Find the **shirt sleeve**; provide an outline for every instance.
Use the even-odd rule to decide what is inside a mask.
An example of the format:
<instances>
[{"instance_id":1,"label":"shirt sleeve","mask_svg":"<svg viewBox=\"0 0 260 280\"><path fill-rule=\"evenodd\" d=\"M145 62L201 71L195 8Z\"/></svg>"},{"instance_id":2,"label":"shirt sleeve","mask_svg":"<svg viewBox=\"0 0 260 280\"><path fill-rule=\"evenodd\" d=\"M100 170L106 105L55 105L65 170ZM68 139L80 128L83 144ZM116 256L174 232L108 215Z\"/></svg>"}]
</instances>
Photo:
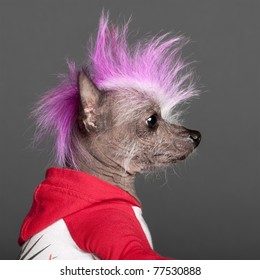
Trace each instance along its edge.
<instances>
[{"instance_id":1,"label":"shirt sleeve","mask_svg":"<svg viewBox=\"0 0 260 280\"><path fill-rule=\"evenodd\" d=\"M128 207L121 206L115 208L96 206L90 209L85 209L77 213L64 218L64 220L72 237L79 248L87 252L95 255L99 258L105 260L164 260L168 259L161 256L152 249L141 226L134 213L131 207L127 206Z\"/></svg>"}]
</instances>

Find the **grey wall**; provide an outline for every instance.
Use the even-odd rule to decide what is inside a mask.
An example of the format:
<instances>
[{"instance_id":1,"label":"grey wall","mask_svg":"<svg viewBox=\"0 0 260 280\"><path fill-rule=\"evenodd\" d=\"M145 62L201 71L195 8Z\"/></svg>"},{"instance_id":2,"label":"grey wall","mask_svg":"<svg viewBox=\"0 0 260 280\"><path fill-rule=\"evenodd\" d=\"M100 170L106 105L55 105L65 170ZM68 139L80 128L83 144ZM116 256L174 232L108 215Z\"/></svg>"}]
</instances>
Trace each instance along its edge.
<instances>
[{"instance_id":1,"label":"grey wall","mask_svg":"<svg viewBox=\"0 0 260 280\"><path fill-rule=\"evenodd\" d=\"M80 63L86 58L86 43L90 34L96 31L98 20L102 7L110 10L111 18L115 20L133 16L131 27L137 38L145 35L171 31L184 33L192 39L191 43L185 50L184 54L197 61L195 65L203 92L199 100L194 100L186 116L186 126L201 131L203 136L201 144L195 156L174 168L177 175L172 171L168 172L167 181L163 175L148 178L138 177L137 184L138 193L143 203L144 215L151 230L156 250L163 255L185 259L260 259L260 200L259 169L260 165L259 140L259 30L259 1L247 0L228 1L222 0L168 0L94 1L80 0L23 1L1 0L0 5L0 101L1 126L0 149L1 154L0 213L0 259L14 259L18 252L17 239L20 225L30 206L34 188L43 179L46 168L51 165L49 161L50 146L45 150L32 148L33 123L28 116L35 101L40 94L55 85L57 81L55 74L66 71L65 58L69 57Z\"/></svg>"}]
</instances>

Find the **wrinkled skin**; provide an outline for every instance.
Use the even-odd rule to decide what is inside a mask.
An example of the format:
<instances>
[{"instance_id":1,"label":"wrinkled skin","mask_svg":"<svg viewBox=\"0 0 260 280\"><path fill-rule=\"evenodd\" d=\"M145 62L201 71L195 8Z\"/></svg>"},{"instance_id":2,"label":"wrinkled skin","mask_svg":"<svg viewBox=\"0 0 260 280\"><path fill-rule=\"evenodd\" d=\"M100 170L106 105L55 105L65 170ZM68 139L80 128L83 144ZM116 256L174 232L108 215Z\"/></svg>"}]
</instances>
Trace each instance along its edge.
<instances>
[{"instance_id":1,"label":"wrinkled skin","mask_svg":"<svg viewBox=\"0 0 260 280\"><path fill-rule=\"evenodd\" d=\"M160 112L160 108L156 102L135 92L127 93L112 92L106 93L100 93L85 75L81 74L79 77L79 85L81 97L81 111L78 122L79 128L79 141L86 156L82 157L82 153L77 155L77 160L81 170L87 172L107 181L127 191L132 195L136 197L134 185L135 174L155 170L159 168L165 167L179 160L183 160L198 146L201 136L199 132L189 130L181 126L175 124L171 124L162 119Z\"/></svg>"}]
</instances>

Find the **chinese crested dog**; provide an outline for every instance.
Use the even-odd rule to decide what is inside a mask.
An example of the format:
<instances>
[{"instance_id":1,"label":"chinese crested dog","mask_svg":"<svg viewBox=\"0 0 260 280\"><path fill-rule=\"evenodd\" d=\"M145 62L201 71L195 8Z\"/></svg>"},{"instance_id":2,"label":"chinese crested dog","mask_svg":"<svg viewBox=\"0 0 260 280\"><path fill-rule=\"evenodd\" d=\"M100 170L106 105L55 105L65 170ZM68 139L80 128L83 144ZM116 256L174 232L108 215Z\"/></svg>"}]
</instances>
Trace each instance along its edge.
<instances>
[{"instance_id":1,"label":"chinese crested dog","mask_svg":"<svg viewBox=\"0 0 260 280\"><path fill-rule=\"evenodd\" d=\"M110 24L108 15L103 13L100 20L97 38L90 41L89 56L89 63L79 68L72 62L68 63L69 73L63 76L60 84L40 99L34 112L37 123L36 140L40 140L45 136L53 136L55 141L55 157L59 168L48 168L45 179L35 191L33 205L22 226L19 242L22 247L19 259L165 259L153 250L151 237L141 213L141 206L135 190L134 182L137 174L161 169L185 158L200 144L201 134L197 131L188 129L180 125L180 105L198 94L194 84L193 74L188 63L181 58L181 51L187 40L181 36L173 37L167 34L138 41L130 46L127 41L128 23L120 27Z\"/></svg>"}]
</instances>

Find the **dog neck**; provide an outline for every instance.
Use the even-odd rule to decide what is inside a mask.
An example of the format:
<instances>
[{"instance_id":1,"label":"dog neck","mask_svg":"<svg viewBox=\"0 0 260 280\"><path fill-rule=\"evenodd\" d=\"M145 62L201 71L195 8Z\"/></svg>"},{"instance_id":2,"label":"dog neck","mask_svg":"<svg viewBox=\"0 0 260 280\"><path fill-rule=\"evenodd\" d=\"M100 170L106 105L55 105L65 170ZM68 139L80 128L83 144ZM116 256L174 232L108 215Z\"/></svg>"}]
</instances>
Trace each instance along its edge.
<instances>
[{"instance_id":1,"label":"dog neck","mask_svg":"<svg viewBox=\"0 0 260 280\"><path fill-rule=\"evenodd\" d=\"M88 160L86 161L78 159L77 162L78 162L79 170L97 177L113 185L118 187L127 192L136 199L139 203L140 201L137 196L135 186L135 174L130 174L132 173L127 172L112 159L102 154L94 155L88 152Z\"/></svg>"}]
</instances>

